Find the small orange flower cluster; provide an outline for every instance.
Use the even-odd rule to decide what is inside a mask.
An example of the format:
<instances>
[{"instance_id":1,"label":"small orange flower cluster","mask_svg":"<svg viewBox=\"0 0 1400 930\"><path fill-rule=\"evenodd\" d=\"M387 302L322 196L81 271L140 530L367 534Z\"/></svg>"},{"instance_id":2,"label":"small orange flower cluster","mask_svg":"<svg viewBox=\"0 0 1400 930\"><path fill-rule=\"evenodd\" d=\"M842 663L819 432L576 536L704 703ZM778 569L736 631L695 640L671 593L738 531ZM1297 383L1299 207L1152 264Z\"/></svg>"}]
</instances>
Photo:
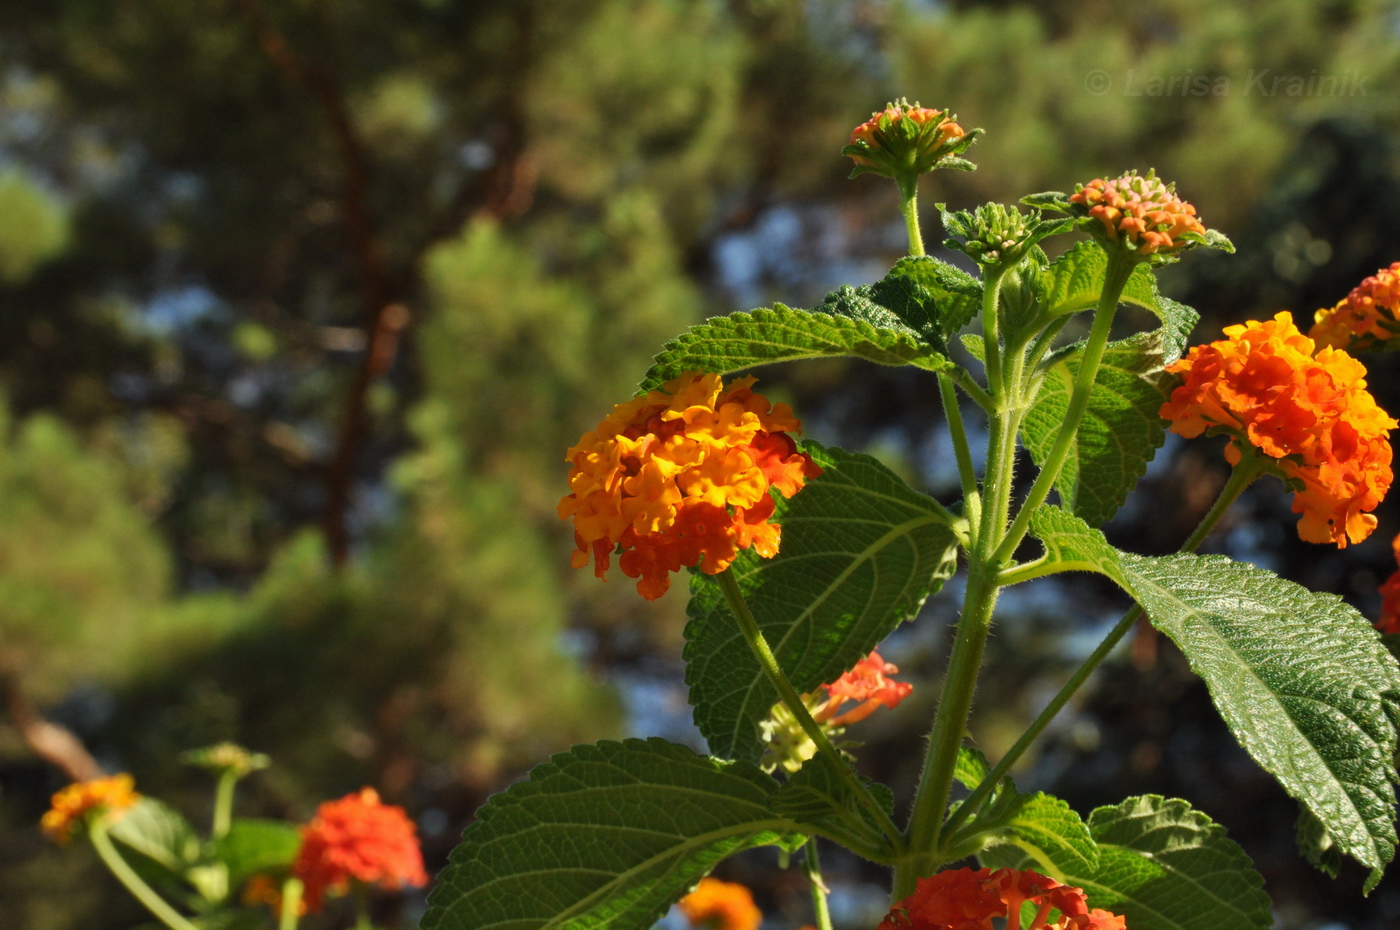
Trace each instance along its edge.
<instances>
[{"instance_id":1,"label":"small orange flower cluster","mask_svg":"<svg viewBox=\"0 0 1400 930\"><path fill-rule=\"evenodd\" d=\"M879 926L878 930L992 930L994 918L1005 918L1004 930L1021 930L1022 903L1029 902L1039 906L1035 918L1024 930L1126 930L1125 918L1100 909L1089 910L1084 892L1033 871L1005 869L998 870L962 868L944 871L918 881L915 892L893 907ZM1055 920L1050 919L1052 911L1059 913Z\"/></svg>"},{"instance_id":2,"label":"small orange flower cluster","mask_svg":"<svg viewBox=\"0 0 1400 930\"><path fill-rule=\"evenodd\" d=\"M1079 205L1102 223L1108 239L1124 242L1140 255L1173 251L1191 243L1177 239L1182 233L1206 234L1206 229L1197 218L1194 206L1180 199L1174 192L1174 185L1165 184L1152 173L1142 176L1130 172L1112 180L1097 179L1079 187L1069 200Z\"/></svg>"},{"instance_id":3,"label":"small orange flower cluster","mask_svg":"<svg viewBox=\"0 0 1400 930\"><path fill-rule=\"evenodd\" d=\"M571 493L558 503L559 517L574 520L576 545L572 564L578 569L593 561L598 578L605 577L614 549L621 546L620 568L626 576L638 579L638 592L649 601L659 598L669 589L670 573L696 564L709 575L727 569L741 549L751 548L767 559L777 554L781 528L770 520L776 506L770 488L790 498L821 471L807 454L799 452L789 433L800 433L800 424L786 404L774 405L751 389L754 377L739 378L724 389L719 374L686 373L657 390L619 406L569 451Z\"/></svg>"},{"instance_id":4,"label":"small orange flower cluster","mask_svg":"<svg viewBox=\"0 0 1400 930\"><path fill-rule=\"evenodd\" d=\"M892 708L897 707L913 690L912 684L893 680L887 677L898 672L897 666L884 661L876 650L872 652L834 682L825 686L828 697L813 714L815 720L834 728L844 727L863 720L881 706ZM848 701L862 701L857 707L838 715L841 708Z\"/></svg>"},{"instance_id":5,"label":"small orange flower cluster","mask_svg":"<svg viewBox=\"0 0 1400 930\"><path fill-rule=\"evenodd\" d=\"M1308 335L1321 345L1354 351L1371 349L1396 337L1400 330L1400 262L1396 262L1364 280L1332 308L1319 309L1315 315L1315 323Z\"/></svg>"},{"instance_id":6,"label":"small orange flower cluster","mask_svg":"<svg viewBox=\"0 0 1400 930\"><path fill-rule=\"evenodd\" d=\"M401 807L382 804L376 790L365 788L338 800L321 804L314 819L302 829L302 845L291 872L304 882L306 907L313 912L320 908L327 893L345 894L351 879L393 890L408 885L420 887L427 883L415 827Z\"/></svg>"},{"instance_id":7,"label":"small orange flower cluster","mask_svg":"<svg viewBox=\"0 0 1400 930\"><path fill-rule=\"evenodd\" d=\"M1380 588L1382 599L1381 615L1375 627L1383 634L1400 634L1400 569L1390 575ZM1392 540L1392 548L1398 565L1400 565L1400 534Z\"/></svg>"},{"instance_id":8,"label":"small orange flower cluster","mask_svg":"<svg viewBox=\"0 0 1400 930\"><path fill-rule=\"evenodd\" d=\"M110 777L75 783L61 790L52 796L51 809L41 818L41 829L49 839L65 845L79 826L89 815L105 811L124 811L134 805L141 797L134 790L134 779L128 774L119 774Z\"/></svg>"},{"instance_id":9,"label":"small orange flower cluster","mask_svg":"<svg viewBox=\"0 0 1400 930\"><path fill-rule=\"evenodd\" d=\"M743 885L706 877L700 881L695 890L680 900L678 906L688 919L693 930L758 930L762 920L762 914L755 904L750 890Z\"/></svg>"},{"instance_id":10,"label":"small orange flower cluster","mask_svg":"<svg viewBox=\"0 0 1400 930\"><path fill-rule=\"evenodd\" d=\"M1304 541L1345 545L1365 539L1377 525L1370 512L1380 503L1392 483L1391 450L1386 433L1398 424L1378 406L1366 387L1364 366L1345 352L1328 347L1313 355L1314 343L1296 328L1289 313L1281 312L1272 320L1225 328L1226 339L1193 348L1184 359L1167 368L1185 379L1159 411L1176 433L1191 439L1209 429L1221 429L1234 436L1226 454L1232 465L1240 462L1244 442L1275 460L1280 472L1304 487L1294 496L1293 511L1302 515L1297 532Z\"/></svg>"},{"instance_id":11,"label":"small orange flower cluster","mask_svg":"<svg viewBox=\"0 0 1400 930\"><path fill-rule=\"evenodd\" d=\"M242 903L250 907L265 906L274 914L280 914L283 908L284 901L280 885L272 877L264 874L257 874L247 880L241 896ZM308 911L307 901L303 899L297 902L297 916L304 916Z\"/></svg>"},{"instance_id":12,"label":"small orange flower cluster","mask_svg":"<svg viewBox=\"0 0 1400 930\"><path fill-rule=\"evenodd\" d=\"M885 147L886 133L893 127L898 127L901 121L907 120L917 126L920 133L930 126L937 135L924 143L927 148L938 148L951 141L963 138L967 134L961 125L946 116L945 111L923 107L916 104L911 106L903 102L899 104L891 104L884 110L873 113L870 119L856 127L851 133L848 144L854 147L861 143L875 151ZM857 165L874 166L874 161L864 155L852 153L848 155Z\"/></svg>"}]
</instances>

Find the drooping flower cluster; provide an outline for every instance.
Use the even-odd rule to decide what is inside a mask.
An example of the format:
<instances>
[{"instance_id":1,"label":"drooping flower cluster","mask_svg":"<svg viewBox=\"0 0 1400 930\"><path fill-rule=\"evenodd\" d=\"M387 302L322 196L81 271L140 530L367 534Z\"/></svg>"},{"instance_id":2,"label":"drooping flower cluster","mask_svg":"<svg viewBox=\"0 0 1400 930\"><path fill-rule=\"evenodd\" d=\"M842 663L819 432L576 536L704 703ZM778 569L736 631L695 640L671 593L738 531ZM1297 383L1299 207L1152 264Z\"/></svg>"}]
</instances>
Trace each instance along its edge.
<instances>
[{"instance_id":1,"label":"drooping flower cluster","mask_svg":"<svg viewBox=\"0 0 1400 930\"><path fill-rule=\"evenodd\" d=\"M1400 634L1400 570L1396 570L1381 586L1382 604L1380 617L1376 624L1377 629L1384 634ZM1400 565L1400 534L1392 540L1392 547L1398 567Z\"/></svg>"},{"instance_id":2,"label":"drooping flower cluster","mask_svg":"<svg viewBox=\"0 0 1400 930\"><path fill-rule=\"evenodd\" d=\"M913 691L913 685L886 677L898 672L897 666L882 659L878 652L873 651L833 683L824 685L814 693L803 695L804 704L817 722L839 747L844 728L865 719L881 706L895 708ZM784 703L777 702L762 725L762 734L766 747L761 766L770 773L780 768L792 774L817 753L817 747ZM850 701L860 702L857 706L842 713L842 708Z\"/></svg>"},{"instance_id":3,"label":"drooping flower cluster","mask_svg":"<svg viewBox=\"0 0 1400 930\"><path fill-rule=\"evenodd\" d=\"M955 158L973 142L980 130L967 131L946 111L928 108L902 100L892 103L853 130L842 154L851 158L856 166L851 177L867 172L893 178L903 175L918 175L940 167L955 167L969 169L971 165Z\"/></svg>"},{"instance_id":4,"label":"drooping flower cluster","mask_svg":"<svg viewBox=\"0 0 1400 930\"><path fill-rule=\"evenodd\" d=\"M727 882L707 876L701 880L695 890L680 900L678 906L688 919L693 930L758 930L762 920L762 913L755 904L750 890L742 884Z\"/></svg>"},{"instance_id":5,"label":"drooping flower cluster","mask_svg":"<svg viewBox=\"0 0 1400 930\"><path fill-rule=\"evenodd\" d=\"M1302 515L1297 531L1304 541L1345 545L1368 537L1378 522L1370 512L1379 504L1392 483L1391 448L1386 435L1398 423L1379 407L1367 389L1364 366L1345 352L1328 347L1313 356L1314 342L1297 330L1289 313L1283 311L1270 320L1225 328L1226 339L1193 348L1186 357L1167 369L1185 379L1159 411L1176 433L1189 438L1215 428L1234 437L1226 453L1231 464L1239 464L1245 443L1272 459L1283 476L1301 486L1294 498L1293 511Z\"/></svg>"},{"instance_id":6,"label":"drooping flower cluster","mask_svg":"<svg viewBox=\"0 0 1400 930\"><path fill-rule=\"evenodd\" d=\"M1400 332L1400 262L1396 262L1364 280L1334 307L1319 309L1315 315L1315 322L1309 333L1310 337L1320 345L1355 351L1370 350L1395 338Z\"/></svg>"},{"instance_id":7,"label":"drooping flower cluster","mask_svg":"<svg viewBox=\"0 0 1400 930\"><path fill-rule=\"evenodd\" d=\"M1038 907L1035 917L1023 930L1126 930L1125 918L1100 909L1089 909L1084 891L1030 870L960 868L941 872L919 880L913 894L896 904L880 924L878 930L993 930L993 919L1005 917L1004 930L1021 930L1022 904L1029 901Z\"/></svg>"},{"instance_id":8,"label":"drooping flower cluster","mask_svg":"<svg viewBox=\"0 0 1400 930\"><path fill-rule=\"evenodd\" d=\"M670 574L688 565L713 575L727 568L742 549L752 548L765 559L777 555L781 528L770 520L776 507L770 488L789 498L822 471L807 454L800 452L789 434L801 432L800 424L786 404L774 404L750 389L756 378L739 378L725 388L717 374L686 373L657 390L619 406L568 452L570 493L559 502L559 517L573 520L577 547L572 564L578 569L593 561L598 578L605 577L613 550L621 547L620 568L626 576L638 579L638 592L649 601L661 597L669 588Z\"/></svg>"},{"instance_id":9,"label":"drooping flower cluster","mask_svg":"<svg viewBox=\"0 0 1400 930\"><path fill-rule=\"evenodd\" d=\"M1206 228L1197 218L1194 206L1180 199L1171 184L1165 184L1151 172L1144 176L1131 172L1111 180L1097 179L1079 186L1069 201L1080 206L1083 214L1097 219L1102 224L1104 239L1117 242L1141 255L1173 252L1194 243L1206 234Z\"/></svg>"},{"instance_id":10,"label":"drooping flower cluster","mask_svg":"<svg viewBox=\"0 0 1400 930\"><path fill-rule=\"evenodd\" d=\"M119 774L110 777L75 783L52 795L51 808L41 818L41 829L48 838L60 844L66 844L81 825L89 816L105 812L122 812L136 804L140 797L134 790L134 779L128 774Z\"/></svg>"},{"instance_id":11,"label":"drooping flower cluster","mask_svg":"<svg viewBox=\"0 0 1400 930\"><path fill-rule=\"evenodd\" d=\"M291 872L304 882L306 905L312 912L320 908L327 893L344 894L353 880L395 890L407 885L421 887L428 882L414 825L401 807L383 804L374 788L365 788L342 799L321 804L314 819L302 828L302 844Z\"/></svg>"}]
</instances>

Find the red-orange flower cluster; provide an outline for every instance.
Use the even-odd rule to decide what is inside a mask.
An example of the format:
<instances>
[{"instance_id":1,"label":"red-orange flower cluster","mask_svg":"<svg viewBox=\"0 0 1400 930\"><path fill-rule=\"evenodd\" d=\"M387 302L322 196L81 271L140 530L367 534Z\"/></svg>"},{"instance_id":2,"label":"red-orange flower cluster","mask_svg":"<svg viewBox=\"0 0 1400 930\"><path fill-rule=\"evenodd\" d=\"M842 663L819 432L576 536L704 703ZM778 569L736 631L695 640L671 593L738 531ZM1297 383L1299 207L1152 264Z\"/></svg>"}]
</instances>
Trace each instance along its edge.
<instances>
[{"instance_id":1,"label":"red-orange flower cluster","mask_svg":"<svg viewBox=\"0 0 1400 930\"><path fill-rule=\"evenodd\" d=\"M1332 308L1319 309L1315 315L1315 323L1308 334L1320 345L1356 351L1371 349L1396 337L1400 330L1400 262L1396 262L1364 280Z\"/></svg>"},{"instance_id":2,"label":"red-orange flower cluster","mask_svg":"<svg viewBox=\"0 0 1400 930\"><path fill-rule=\"evenodd\" d=\"M1386 433L1397 425L1366 390L1365 367L1345 352L1328 347L1313 356L1314 342L1297 330L1287 311L1270 320L1225 328L1226 339L1193 348L1186 357L1167 369L1185 379L1159 411L1175 432L1191 439L1209 429L1220 429L1234 437L1226 452L1231 464L1239 464L1244 442L1275 460L1278 470L1304 487L1294 496L1293 511L1302 515L1297 532L1306 541L1344 546L1365 539L1377 525L1372 514L1392 483L1391 450Z\"/></svg>"},{"instance_id":3,"label":"red-orange flower cluster","mask_svg":"<svg viewBox=\"0 0 1400 930\"><path fill-rule=\"evenodd\" d=\"M877 651L873 651L833 683L824 686L829 698L813 713L816 721L834 727L843 727L863 720L881 706L892 708L897 707L913 690L912 684L893 680L887 677L898 672L897 666L884 661ZM857 707L838 715L841 708L848 700L861 702Z\"/></svg>"},{"instance_id":4,"label":"red-orange flower cluster","mask_svg":"<svg viewBox=\"0 0 1400 930\"><path fill-rule=\"evenodd\" d=\"M302 828L302 845L293 867L293 874L304 882L306 905L312 912L320 908L327 893L345 894L351 879L393 890L408 885L421 887L427 883L415 827L402 808L381 803L379 796L371 787L341 799L321 804L314 819Z\"/></svg>"},{"instance_id":5,"label":"red-orange flower cluster","mask_svg":"<svg viewBox=\"0 0 1400 930\"><path fill-rule=\"evenodd\" d=\"M781 527L770 520L776 506L770 488L789 498L822 471L807 454L800 452L789 433L800 433L800 424L786 404L774 404L750 389L756 378L739 378L725 388L717 374L686 373L657 390L619 406L568 452L570 493L559 502L559 517L574 520L576 547L572 564L579 569L593 561L598 578L605 577L614 549L621 548L620 568L626 576L638 579L638 592L651 601L668 591L671 573L691 565L713 575L729 567L741 549L751 548L767 559L777 554Z\"/></svg>"},{"instance_id":6,"label":"red-orange flower cluster","mask_svg":"<svg viewBox=\"0 0 1400 930\"><path fill-rule=\"evenodd\" d=\"M677 905L687 917L693 930L758 930L762 920L762 914L755 904L751 892L743 885L706 877L700 881L695 890L680 900Z\"/></svg>"},{"instance_id":7,"label":"red-orange flower cluster","mask_svg":"<svg viewBox=\"0 0 1400 930\"><path fill-rule=\"evenodd\" d=\"M1379 587L1382 598L1381 614L1376 626L1382 634L1400 634L1400 571L1396 571ZM1392 548L1398 565L1400 565L1400 534L1392 540Z\"/></svg>"},{"instance_id":8,"label":"red-orange flower cluster","mask_svg":"<svg viewBox=\"0 0 1400 930\"><path fill-rule=\"evenodd\" d=\"M1004 930L1021 930L1022 903L1031 902L1038 907L1035 917L1023 930L1125 930L1125 918L1100 909L1089 910L1084 892L1033 871L974 869L963 868L944 871L918 881L915 892L893 907L879 926L878 930L992 930L994 918L1005 918Z\"/></svg>"},{"instance_id":9,"label":"red-orange flower cluster","mask_svg":"<svg viewBox=\"0 0 1400 930\"><path fill-rule=\"evenodd\" d=\"M80 824L90 815L104 811L124 811L134 805L141 797L134 790L134 779L128 774L120 774L110 777L75 783L52 795L51 809L43 815L40 826L46 836L57 843L66 844Z\"/></svg>"},{"instance_id":10,"label":"red-orange flower cluster","mask_svg":"<svg viewBox=\"0 0 1400 930\"><path fill-rule=\"evenodd\" d=\"M856 127L851 133L848 144L852 146L862 143L874 151L886 147L886 134L893 128L898 130L900 121L907 120L916 125L919 131L911 135L920 135L927 126L936 135L924 141L925 148L938 148L950 141L963 138L967 133L961 125L946 116L945 111L901 103L888 105L885 110L873 113L870 119ZM874 162L870 158L858 153L847 153L857 165L873 166Z\"/></svg>"},{"instance_id":11,"label":"red-orange flower cluster","mask_svg":"<svg viewBox=\"0 0 1400 930\"><path fill-rule=\"evenodd\" d=\"M1188 245L1190 241L1177 238L1186 233L1205 235L1206 229L1197 218L1195 207L1175 195L1174 185L1165 184L1151 172L1145 177L1131 172L1112 180L1096 179L1080 187L1068 200L1082 206L1088 214L1101 222L1109 239L1126 243L1133 250L1142 255L1170 252Z\"/></svg>"}]
</instances>

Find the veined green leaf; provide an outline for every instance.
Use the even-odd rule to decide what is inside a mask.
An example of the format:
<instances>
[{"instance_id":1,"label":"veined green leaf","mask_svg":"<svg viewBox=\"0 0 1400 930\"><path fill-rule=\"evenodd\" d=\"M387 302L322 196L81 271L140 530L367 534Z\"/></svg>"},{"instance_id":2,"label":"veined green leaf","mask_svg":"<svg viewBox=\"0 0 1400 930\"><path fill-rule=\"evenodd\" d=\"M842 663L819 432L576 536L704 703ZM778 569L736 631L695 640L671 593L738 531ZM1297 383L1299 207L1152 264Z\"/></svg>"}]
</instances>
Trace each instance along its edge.
<instances>
[{"instance_id":1,"label":"veined green leaf","mask_svg":"<svg viewBox=\"0 0 1400 930\"><path fill-rule=\"evenodd\" d=\"M201 842L194 830L182 814L162 802L144 795L116 821L109 831L112 837L177 876L183 876L188 869L198 864L201 859Z\"/></svg>"},{"instance_id":2,"label":"veined green leaf","mask_svg":"<svg viewBox=\"0 0 1400 930\"><path fill-rule=\"evenodd\" d=\"M798 690L807 693L840 676L879 644L899 623L912 617L955 569L957 541L944 512L933 500L911 489L891 471L870 456L803 444L824 472L789 501L781 502L774 519L783 528L779 556L767 561L746 550L730 569L784 671ZM697 724L716 756L757 761L763 750L758 727L779 698L743 638L716 581L698 573L693 576L686 637L687 681Z\"/></svg>"},{"instance_id":3,"label":"veined green leaf","mask_svg":"<svg viewBox=\"0 0 1400 930\"><path fill-rule=\"evenodd\" d=\"M1134 930L1266 930L1273 924L1269 901L1262 889L1262 880L1241 848L1226 836L1224 829L1185 802L1151 795L1129 799L1116 807L1102 807L1092 812L1087 826L1100 854L1093 869L1071 859L1064 860L1062 882L1085 889L1090 905L1125 916L1127 925ZM979 857L987 867L1038 868L1036 859L1018 847L1000 846L986 850Z\"/></svg>"},{"instance_id":4,"label":"veined green leaf","mask_svg":"<svg viewBox=\"0 0 1400 930\"><path fill-rule=\"evenodd\" d=\"M804 764L802 768L786 781L773 797L771 807L775 814L800 824L804 830L820 834L856 849L878 850L887 847L888 843L880 828L825 755L818 754ZM893 796L889 788L877 782L862 779L886 812L893 815Z\"/></svg>"},{"instance_id":5,"label":"veined green leaf","mask_svg":"<svg viewBox=\"0 0 1400 930\"><path fill-rule=\"evenodd\" d=\"M969 790L975 790L987 776L990 772L991 767L984 753L975 747L965 744L960 746L953 773L955 780Z\"/></svg>"},{"instance_id":6,"label":"veined green leaf","mask_svg":"<svg viewBox=\"0 0 1400 930\"><path fill-rule=\"evenodd\" d=\"M721 859L740 850L765 844L795 849L805 838L792 834L793 824L771 812L769 804L778 784L751 764L718 762L657 738L576 747L533 769L530 778L496 795L476 814L430 895L423 930L602 930L645 930Z\"/></svg>"},{"instance_id":7,"label":"veined green leaf","mask_svg":"<svg viewBox=\"0 0 1400 930\"><path fill-rule=\"evenodd\" d=\"M887 308L946 356L948 341L979 312L982 299L982 282L961 269L929 256L910 256L899 260L886 277L871 287L871 297Z\"/></svg>"},{"instance_id":8,"label":"veined green leaf","mask_svg":"<svg viewBox=\"0 0 1400 930\"><path fill-rule=\"evenodd\" d=\"M215 857L227 866L230 886L234 886L257 872L288 869L293 863L301 846L301 832L296 826L278 821L258 819L238 818L231 822L229 832L212 844Z\"/></svg>"}]
</instances>

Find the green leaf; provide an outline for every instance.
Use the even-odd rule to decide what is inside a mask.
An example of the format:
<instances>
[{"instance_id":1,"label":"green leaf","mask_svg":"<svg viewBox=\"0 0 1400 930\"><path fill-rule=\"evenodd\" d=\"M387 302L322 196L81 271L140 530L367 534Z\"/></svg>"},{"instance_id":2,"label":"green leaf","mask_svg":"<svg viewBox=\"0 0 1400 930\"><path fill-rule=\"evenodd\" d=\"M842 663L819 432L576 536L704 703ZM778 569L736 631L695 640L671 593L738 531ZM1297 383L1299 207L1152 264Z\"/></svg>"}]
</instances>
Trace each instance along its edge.
<instances>
[{"instance_id":1,"label":"green leaf","mask_svg":"<svg viewBox=\"0 0 1400 930\"><path fill-rule=\"evenodd\" d=\"M1372 869L1369 888L1395 853L1395 723L1400 714L1400 667L1363 616L1336 596L1313 592L1255 567L1219 556L1177 555L1151 558L1115 552L1098 533L1066 514L1047 507L1033 517L1032 532L1044 542L1051 557L1069 567L1098 571L1114 579L1144 607L1156 627L1170 636L1208 686L1215 705L1245 750L1318 820L1338 849Z\"/></svg>"},{"instance_id":2,"label":"green leaf","mask_svg":"<svg viewBox=\"0 0 1400 930\"><path fill-rule=\"evenodd\" d=\"M965 744L960 746L953 773L954 778L967 789L975 790L991 771L991 767L982 751L971 746Z\"/></svg>"},{"instance_id":3,"label":"green leaf","mask_svg":"<svg viewBox=\"0 0 1400 930\"><path fill-rule=\"evenodd\" d=\"M278 821L258 819L234 819L226 835L213 843L214 856L227 866L230 886L235 886L254 873L276 871L289 868L295 860L301 846L301 835L298 827Z\"/></svg>"},{"instance_id":4,"label":"green leaf","mask_svg":"<svg viewBox=\"0 0 1400 930\"><path fill-rule=\"evenodd\" d=\"M175 875L181 875L201 861L202 843L192 827L182 814L160 801L145 795L114 823L110 831L111 837L144 856Z\"/></svg>"},{"instance_id":5,"label":"green leaf","mask_svg":"<svg viewBox=\"0 0 1400 930\"><path fill-rule=\"evenodd\" d=\"M774 520L783 528L779 556L767 561L751 551L742 552L730 569L784 671L799 691L808 693L840 676L877 646L899 623L914 616L922 604L955 570L957 541L944 510L930 498L915 491L873 457L805 443L804 448L824 471L791 500L780 502ZM778 697L744 639L715 579L696 573L692 578L685 658L695 721L716 755L757 761L763 750L759 729Z\"/></svg>"},{"instance_id":6,"label":"green leaf","mask_svg":"<svg viewBox=\"0 0 1400 930\"><path fill-rule=\"evenodd\" d=\"M713 318L698 324L665 345L642 380L641 390L652 390L688 370L727 374L774 362L848 355L887 365L914 365L932 371L945 371L953 364L890 311L851 289L851 294L838 293L824 309L809 311L778 305Z\"/></svg>"},{"instance_id":7,"label":"green leaf","mask_svg":"<svg viewBox=\"0 0 1400 930\"><path fill-rule=\"evenodd\" d=\"M1116 807L1101 807L1091 814L1087 827L1099 850L1099 864L1089 870L1077 865L1063 868L1062 882L1085 890L1091 905L1123 916L1131 930L1267 930L1273 925L1270 904L1259 876L1244 851L1226 836L1224 829L1185 802L1151 795L1129 799ZM984 864L992 867L1035 868L1034 858L1013 847L993 847L980 856Z\"/></svg>"},{"instance_id":8,"label":"green leaf","mask_svg":"<svg viewBox=\"0 0 1400 930\"><path fill-rule=\"evenodd\" d=\"M1302 809L1296 823L1296 841L1300 852L1309 863L1333 879L1339 875L1342 860L1341 854L1322 823L1308 809Z\"/></svg>"},{"instance_id":9,"label":"green leaf","mask_svg":"<svg viewBox=\"0 0 1400 930\"><path fill-rule=\"evenodd\" d=\"M1056 481L1056 489L1067 509L1096 526L1111 518L1122 505L1165 438L1165 425L1158 412L1177 379L1165 372L1164 329L1110 344L1106 349L1070 452ZM1022 422L1023 441L1037 464L1044 464L1063 429L1075 378L1079 375L1082 357L1079 352L1058 359L1048 369L1036 398Z\"/></svg>"},{"instance_id":10,"label":"green leaf","mask_svg":"<svg viewBox=\"0 0 1400 930\"><path fill-rule=\"evenodd\" d=\"M777 816L796 822L806 831L820 834L850 847L875 851L888 848L888 843L878 824L835 770L832 762L824 755L819 754L811 759L779 789L772 799L771 808ZM862 779L888 814L893 815L893 794L885 785L866 779Z\"/></svg>"},{"instance_id":11,"label":"green leaf","mask_svg":"<svg viewBox=\"0 0 1400 930\"><path fill-rule=\"evenodd\" d=\"M988 846L1013 845L1031 858L1037 870L1063 881L1066 874L1089 874L1098 866L1099 852L1087 826L1067 802L1044 793L1018 794L1013 790L993 804L987 813L996 827L983 838ZM976 819L960 832L987 830L989 818L985 815Z\"/></svg>"},{"instance_id":12,"label":"green leaf","mask_svg":"<svg viewBox=\"0 0 1400 930\"><path fill-rule=\"evenodd\" d=\"M1107 255L1097 243L1086 241L1080 243L1053 262L1045 272L1047 317L1051 318L1065 314L1092 309L1097 305L1105 278L1108 262ZM1119 302L1141 306L1160 316L1159 300L1154 275L1146 265L1139 265L1128 279Z\"/></svg>"},{"instance_id":13,"label":"green leaf","mask_svg":"<svg viewBox=\"0 0 1400 930\"><path fill-rule=\"evenodd\" d=\"M576 747L535 768L529 778L494 796L476 815L430 895L423 930L543 930L547 928L627 930L648 928L681 895L725 856L753 846L778 845L794 850L805 838L791 834L792 824L768 808L778 784L751 764L718 762L657 738Z\"/></svg>"},{"instance_id":14,"label":"green leaf","mask_svg":"<svg viewBox=\"0 0 1400 930\"><path fill-rule=\"evenodd\" d=\"M946 356L948 341L979 312L982 299L982 285L979 280L961 269L929 256L910 256L900 260L884 278L871 287L871 297L886 307Z\"/></svg>"}]
</instances>

